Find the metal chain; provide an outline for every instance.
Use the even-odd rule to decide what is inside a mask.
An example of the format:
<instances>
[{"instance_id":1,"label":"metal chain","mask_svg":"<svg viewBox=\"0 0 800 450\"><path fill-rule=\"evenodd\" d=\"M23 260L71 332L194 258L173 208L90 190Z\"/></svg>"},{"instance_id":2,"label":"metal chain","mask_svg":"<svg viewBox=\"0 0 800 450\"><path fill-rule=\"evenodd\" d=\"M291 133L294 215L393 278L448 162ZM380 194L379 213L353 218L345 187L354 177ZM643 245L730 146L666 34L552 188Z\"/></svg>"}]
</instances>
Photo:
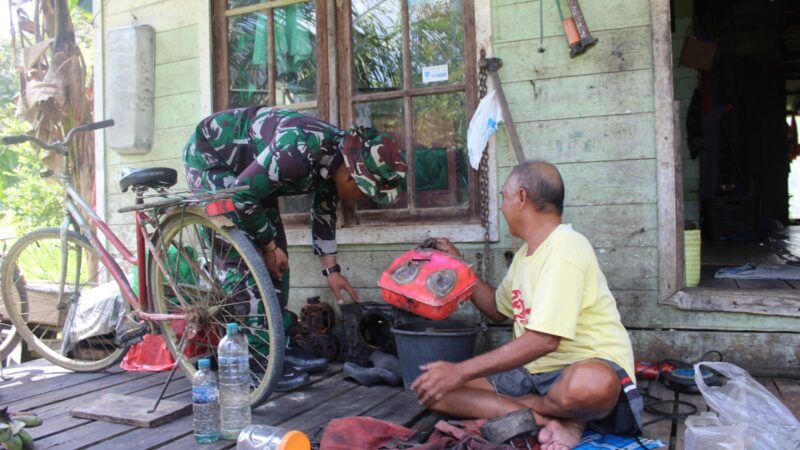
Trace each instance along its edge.
<instances>
[{"instance_id":1,"label":"metal chain","mask_svg":"<svg viewBox=\"0 0 800 450\"><path fill-rule=\"evenodd\" d=\"M484 229L484 250L482 255L478 258L477 273L480 278L486 281L491 274L492 265L489 246L490 242L489 203L489 176L488 163L489 153L488 148L484 148L479 166L478 177L479 187L481 224ZM481 57L480 61L479 80L479 95L482 100L487 93L488 64L486 62L486 54L483 48L480 52Z\"/></svg>"}]
</instances>

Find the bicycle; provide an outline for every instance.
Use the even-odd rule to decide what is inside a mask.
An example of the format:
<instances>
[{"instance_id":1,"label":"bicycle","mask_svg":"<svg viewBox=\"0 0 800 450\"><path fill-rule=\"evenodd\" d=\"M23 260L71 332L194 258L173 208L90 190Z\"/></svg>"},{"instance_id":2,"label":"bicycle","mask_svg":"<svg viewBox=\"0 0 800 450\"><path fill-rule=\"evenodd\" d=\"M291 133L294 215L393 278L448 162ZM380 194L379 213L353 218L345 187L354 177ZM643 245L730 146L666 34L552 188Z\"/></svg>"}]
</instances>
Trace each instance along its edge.
<instances>
[{"instance_id":1,"label":"bicycle","mask_svg":"<svg viewBox=\"0 0 800 450\"><path fill-rule=\"evenodd\" d=\"M146 333L161 333L176 362L189 378L195 373L195 361L204 356L216 363L216 348L227 322L237 322L246 336L250 350L251 406L266 401L282 371L285 344L282 311L261 256L245 233L235 228L224 213L233 211L232 195L243 187L196 193L168 189L177 184L177 171L167 168L127 169L120 176L121 191L133 190L135 203L118 211L135 213L136 253L130 251L73 186L68 146L75 133L100 129L114 124L112 119L73 128L63 140L47 144L29 135L3 137L3 144L17 144L28 141L60 154L64 173L45 172L42 176L56 180L65 190L65 217L60 227L39 229L22 236L9 250L0 268L3 298L10 320L29 347L54 364L75 371L99 371L119 362L131 344L141 340ZM108 248L92 228L101 231L121 259L136 266L137 292ZM22 295L8 286L20 286Z\"/></svg>"}]
</instances>

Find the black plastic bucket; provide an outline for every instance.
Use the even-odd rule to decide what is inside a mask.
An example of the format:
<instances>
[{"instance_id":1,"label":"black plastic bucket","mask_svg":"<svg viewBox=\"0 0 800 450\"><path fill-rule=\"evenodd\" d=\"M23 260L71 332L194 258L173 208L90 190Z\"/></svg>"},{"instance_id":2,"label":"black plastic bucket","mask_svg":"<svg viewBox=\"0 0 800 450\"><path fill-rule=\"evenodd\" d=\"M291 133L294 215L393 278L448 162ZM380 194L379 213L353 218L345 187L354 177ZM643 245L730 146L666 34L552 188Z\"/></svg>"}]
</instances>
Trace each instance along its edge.
<instances>
[{"instance_id":1,"label":"black plastic bucket","mask_svg":"<svg viewBox=\"0 0 800 450\"><path fill-rule=\"evenodd\" d=\"M399 324L392 328L396 343L405 389L408 390L413 382L421 373L420 366L430 362L437 361L459 362L471 358L473 354L476 337L480 327L456 320L429 321L425 320Z\"/></svg>"}]
</instances>

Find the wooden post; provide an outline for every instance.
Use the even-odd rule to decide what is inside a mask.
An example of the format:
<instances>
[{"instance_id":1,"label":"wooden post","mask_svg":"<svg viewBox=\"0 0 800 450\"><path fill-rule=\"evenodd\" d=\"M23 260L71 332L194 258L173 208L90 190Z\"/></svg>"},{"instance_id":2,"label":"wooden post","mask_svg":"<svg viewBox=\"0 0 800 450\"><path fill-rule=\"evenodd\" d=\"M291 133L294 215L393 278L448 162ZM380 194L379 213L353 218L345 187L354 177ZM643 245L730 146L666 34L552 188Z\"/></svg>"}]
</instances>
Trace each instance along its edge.
<instances>
[{"instance_id":1,"label":"wooden post","mask_svg":"<svg viewBox=\"0 0 800 450\"><path fill-rule=\"evenodd\" d=\"M678 284L682 276L678 267L678 252L683 250L677 248L678 233L682 231L682 224L678 223L677 200L681 182L676 176L676 168L675 121L674 117L672 67L672 53L670 19L670 0L651 0L652 43L654 66L654 98L657 163L657 191L659 258L659 299L664 300L684 286Z\"/></svg>"}]
</instances>

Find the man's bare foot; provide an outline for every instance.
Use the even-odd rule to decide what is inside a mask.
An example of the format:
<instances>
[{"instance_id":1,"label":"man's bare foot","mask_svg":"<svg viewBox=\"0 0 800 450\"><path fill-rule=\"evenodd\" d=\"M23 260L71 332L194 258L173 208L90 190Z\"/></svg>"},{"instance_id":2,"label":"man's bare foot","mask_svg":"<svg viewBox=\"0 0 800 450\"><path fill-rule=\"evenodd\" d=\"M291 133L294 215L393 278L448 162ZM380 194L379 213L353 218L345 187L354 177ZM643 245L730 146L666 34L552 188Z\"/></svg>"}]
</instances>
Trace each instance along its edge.
<instances>
[{"instance_id":1,"label":"man's bare foot","mask_svg":"<svg viewBox=\"0 0 800 450\"><path fill-rule=\"evenodd\" d=\"M538 438L541 450L569 450L577 446L582 436L585 424L582 422L558 419L553 419L546 423L543 428L539 431Z\"/></svg>"}]
</instances>

